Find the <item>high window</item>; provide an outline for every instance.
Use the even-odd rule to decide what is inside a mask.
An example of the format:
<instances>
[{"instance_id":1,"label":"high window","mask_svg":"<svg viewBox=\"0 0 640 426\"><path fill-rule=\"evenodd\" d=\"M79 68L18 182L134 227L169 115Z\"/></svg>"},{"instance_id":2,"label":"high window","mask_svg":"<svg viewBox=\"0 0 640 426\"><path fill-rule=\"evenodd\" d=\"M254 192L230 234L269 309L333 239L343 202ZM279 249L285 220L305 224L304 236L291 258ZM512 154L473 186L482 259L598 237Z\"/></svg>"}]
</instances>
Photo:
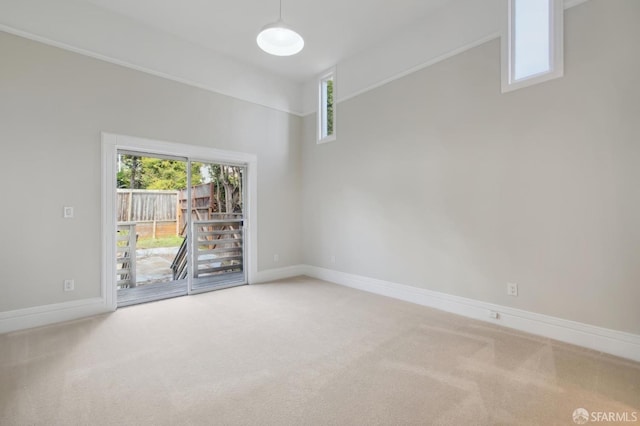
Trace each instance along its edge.
<instances>
[{"instance_id":1,"label":"high window","mask_svg":"<svg viewBox=\"0 0 640 426\"><path fill-rule=\"evenodd\" d=\"M318 123L318 144L335 140L336 136L336 119L335 96L335 71L330 71L322 76L319 81L319 92Z\"/></svg>"},{"instance_id":2,"label":"high window","mask_svg":"<svg viewBox=\"0 0 640 426\"><path fill-rule=\"evenodd\" d=\"M508 28L505 46L503 70L503 92L517 89L563 76L563 0L509 0Z\"/></svg>"}]
</instances>

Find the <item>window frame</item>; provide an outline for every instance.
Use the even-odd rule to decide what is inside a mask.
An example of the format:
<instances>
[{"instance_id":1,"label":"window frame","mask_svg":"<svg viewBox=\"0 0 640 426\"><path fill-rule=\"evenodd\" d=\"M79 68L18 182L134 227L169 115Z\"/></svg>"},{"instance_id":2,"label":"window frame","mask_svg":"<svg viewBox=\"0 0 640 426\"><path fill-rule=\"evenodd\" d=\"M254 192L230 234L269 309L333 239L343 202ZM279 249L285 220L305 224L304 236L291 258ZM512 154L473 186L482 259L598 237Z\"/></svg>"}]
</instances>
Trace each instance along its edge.
<instances>
[{"instance_id":1,"label":"window frame","mask_svg":"<svg viewBox=\"0 0 640 426\"><path fill-rule=\"evenodd\" d=\"M520 79L515 80L515 38L516 34L515 27L515 22L516 0L508 0L508 7L507 24L502 37L502 92L504 93L530 86L564 76L564 0L549 0L549 50L550 70Z\"/></svg>"},{"instance_id":2,"label":"window frame","mask_svg":"<svg viewBox=\"0 0 640 426\"><path fill-rule=\"evenodd\" d=\"M334 67L321 75L318 79L318 92L317 137L317 143L320 144L335 141L337 137L336 119L337 115L336 112L337 108L336 95L336 71ZM328 120L327 111L328 107L326 103L326 98L324 95L324 85L328 80L332 80L333 84L333 102L332 117L333 131L331 135L324 135L325 124Z\"/></svg>"},{"instance_id":3,"label":"window frame","mask_svg":"<svg viewBox=\"0 0 640 426\"><path fill-rule=\"evenodd\" d=\"M116 231L116 196L117 154L121 151L158 156L187 158L193 161L212 162L242 166L246 167L245 186L246 190L245 207L245 225L247 278L249 285L260 281L261 276L258 272L258 230L257 207L258 194L257 189L257 176L258 160L255 154L217 149L203 146L161 141L103 132L101 136L102 141L101 146L101 196L102 250L101 295L105 308L114 312L117 307L117 289L115 283L116 262L115 243L117 238Z\"/></svg>"}]
</instances>

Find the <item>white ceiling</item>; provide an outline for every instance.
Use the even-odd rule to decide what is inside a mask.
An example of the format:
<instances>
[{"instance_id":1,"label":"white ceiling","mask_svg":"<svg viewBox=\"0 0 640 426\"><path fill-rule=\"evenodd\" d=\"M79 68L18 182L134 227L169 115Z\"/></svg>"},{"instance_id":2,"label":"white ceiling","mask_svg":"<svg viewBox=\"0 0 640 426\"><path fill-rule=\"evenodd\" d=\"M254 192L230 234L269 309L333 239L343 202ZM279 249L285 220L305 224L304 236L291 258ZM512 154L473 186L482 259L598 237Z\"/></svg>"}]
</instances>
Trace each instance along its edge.
<instances>
[{"instance_id":1,"label":"white ceiling","mask_svg":"<svg viewBox=\"0 0 640 426\"><path fill-rule=\"evenodd\" d=\"M292 57L273 57L261 51L255 43L255 38L262 26L277 20L279 4L277 0L81 0L137 21L145 25L171 34L189 42L226 55L238 60L300 82L305 81L339 62L383 41L432 14L443 5L459 2L458 0L283 0L283 19L304 37L306 45L301 53Z\"/></svg>"}]
</instances>

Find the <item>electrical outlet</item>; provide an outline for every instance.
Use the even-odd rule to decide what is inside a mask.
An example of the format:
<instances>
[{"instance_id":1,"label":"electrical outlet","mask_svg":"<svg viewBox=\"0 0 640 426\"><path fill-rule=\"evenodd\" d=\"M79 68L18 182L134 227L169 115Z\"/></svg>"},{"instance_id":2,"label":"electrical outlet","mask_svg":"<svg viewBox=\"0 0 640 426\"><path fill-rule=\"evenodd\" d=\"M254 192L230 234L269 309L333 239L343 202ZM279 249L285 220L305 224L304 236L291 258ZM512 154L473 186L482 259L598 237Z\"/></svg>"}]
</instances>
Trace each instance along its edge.
<instances>
[{"instance_id":1,"label":"electrical outlet","mask_svg":"<svg viewBox=\"0 0 640 426\"><path fill-rule=\"evenodd\" d=\"M508 283L507 286L507 294L510 296L518 296L518 285L514 283Z\"/></svg>"},{"instance_id":2,"label":"electrical outlet","mask_svg":"<svg viewBox=\"0 0 640 426\"><path fill-rule=\"evenodd\" d=\"M499 313L495 311L489 311L489 317L493 319L499 319Z\"/></svg>"},{"instance_id":3,"label":"electrical outlet","mask_svg":"<svg viewBox=\"0 0 640 426\"><path fill-rule=\"evenodd\" d=\"M334 255L332 255L330 259L332 264L335 264L336 262L336 256Z\"/></svg>"},{"instance_id":4,"label":"electrical outlet","mask_svg":"<svg viewBox=\"0 0 640 426\"><path fill-rule=\"evenodd\" d=\"M279 262L279 254L274 254L273 258L274 262Z\"/></svg>"},{"instance_id":5,"label":"electrical outlet","mask_svg":"<svg viewBox=\"0 0 640 426\"><path fill-rule=\"evenodd\" d=\"M70 206L65 206L63 209L63 217L66 218L73 218L74 216L74 208Z\"/></svg>"},{"instance_id":6,"label":"electrical outlet","mask_svg":"<svg viewBox=\"0 0 640 426\"><path fill-rule=\"evenodd\" d=\"M63 288L65 292L69 291L73 291L75 287L74 282L74 280L70 279L66 279L65 281L64 279L64 284Z\"/></svg>"}]
</instances>

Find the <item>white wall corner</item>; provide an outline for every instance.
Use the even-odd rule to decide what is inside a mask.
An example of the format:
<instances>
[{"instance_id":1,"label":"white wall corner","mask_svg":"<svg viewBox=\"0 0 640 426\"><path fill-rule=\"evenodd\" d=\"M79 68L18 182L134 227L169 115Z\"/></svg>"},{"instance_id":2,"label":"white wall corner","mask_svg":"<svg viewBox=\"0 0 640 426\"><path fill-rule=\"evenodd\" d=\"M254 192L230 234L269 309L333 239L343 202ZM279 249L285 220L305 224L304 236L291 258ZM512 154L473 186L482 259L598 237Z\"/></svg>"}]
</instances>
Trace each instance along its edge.
<instances>
[{"instance_id":1,"label":"white wall corner","mask_svg":"<svg viewBox=\"0 0 640 426\"><path fill-rule=\"evenodd\" d=\"M605 353L640 362L640 335L613 330L559 318L437 292L405 285L313 266L306 265L300 268L304 275L361 290L437 309L443 311L545 337ZM499 320L489 318L489 311L499 312Z\"/></svg>"},{"instance_id":2,"label":"white wall corner","mask_svg":"<svg viewBox=\"0 0 640 426\"><path fill-rule=\"evenodd\" d=\"M0 334L63 322L110 312L112 311L106 304L103 298L91 298L80 300L60 303L28 308L4 312L0 312Z\"/></svg>"}]
</instances>

